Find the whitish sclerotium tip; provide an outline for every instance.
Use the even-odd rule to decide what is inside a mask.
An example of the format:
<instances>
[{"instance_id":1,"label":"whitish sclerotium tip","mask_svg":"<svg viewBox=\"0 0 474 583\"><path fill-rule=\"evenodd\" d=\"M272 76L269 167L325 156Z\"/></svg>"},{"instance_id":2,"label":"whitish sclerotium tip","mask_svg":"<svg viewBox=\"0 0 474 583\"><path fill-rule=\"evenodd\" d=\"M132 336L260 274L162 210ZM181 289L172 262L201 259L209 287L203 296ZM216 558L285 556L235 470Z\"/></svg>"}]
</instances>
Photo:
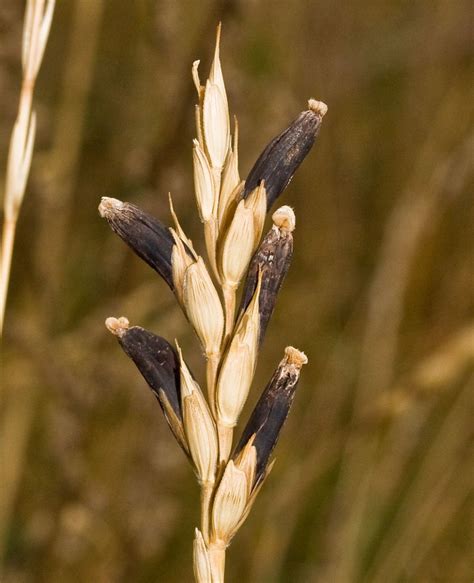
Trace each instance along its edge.
<instances>
[{"instance_id":1,"label":"whitish sclerotium tip","mask_svg":"<svg viewBox=\"0 0 474 583\"><path fill-rule=\"evenodd\" d=\"M309 109L311 110L322 118L327 113L328 107L324 102L313 99L309 99L308 104Z\"/></svg>"},{"instance_id":2,"label":"whitish sclerotium tip","mask_svg":"<svg viewBox=\"0 0 474 583\"><path fill-rule=\"evenodd\" d=\"M308 363L308 359L304 352L300 351L293 347L290 346L285 348L285 355L287 359L287 364L292 364L299 368Z\"/></svg>"},{"instance_id":3,"label":"whitish sclerotium tip","mask_svg":"<svg viewBox=\"0 0 474 583\"><path fill-rule=\"evenodd\" d=\"M109 214L122 208L124 203L118 199L106 197L102 197L101 202L98 208L101 217L105 217Z\"/></svg>"},{"instance_id":4,"label":"whitish sclerotium tip","mask_svg":"<svg viewBox=\"0 0 474 583\"><path fill-rule=\"evenodd\" d=\"M114 317L110 317L105 320L105 325L110 332L118 337L122 337L123 335L129 327L129 320L125 317L116 318Z\"/></svg>"},{"instance_id":5,"label":"whitish sclerotium tip","mask_svg":"<svg viewBox=\"0 0 474 583\"><path fill-rule=\"evenodd\" d=\"M285 205L279 208L274 212L272 216L272 220L275 226L290 232L294 232L296 220L294 210L290 207Z\"/></svg>"}]
</instances>

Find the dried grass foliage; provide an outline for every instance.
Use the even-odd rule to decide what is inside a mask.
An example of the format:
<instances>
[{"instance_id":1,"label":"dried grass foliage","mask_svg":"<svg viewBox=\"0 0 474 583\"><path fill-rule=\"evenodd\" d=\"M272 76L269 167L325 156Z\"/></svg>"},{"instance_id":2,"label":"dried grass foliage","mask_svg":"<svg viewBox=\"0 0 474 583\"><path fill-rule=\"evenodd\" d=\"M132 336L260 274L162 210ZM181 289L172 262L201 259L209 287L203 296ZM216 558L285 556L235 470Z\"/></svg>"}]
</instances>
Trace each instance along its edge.
<instances>
[{"instance_id":1,"label":"dried grass foliage","mask_svg":"<svg viewBox=\"0 0 474 583\"><path fill-rule=\"evenodd\" d=\"M26 5L22 42L22 80L17 118L14 125L11 138L6 170L5 187L3 194L3 219L2 242L0 257L0 336L2 332L16 228L30 170L36 133L36 114L33 108L33 96L36 80L42 61L48 38L55 6L55 0L29 0Z\"/></svg>"}]
</instances>

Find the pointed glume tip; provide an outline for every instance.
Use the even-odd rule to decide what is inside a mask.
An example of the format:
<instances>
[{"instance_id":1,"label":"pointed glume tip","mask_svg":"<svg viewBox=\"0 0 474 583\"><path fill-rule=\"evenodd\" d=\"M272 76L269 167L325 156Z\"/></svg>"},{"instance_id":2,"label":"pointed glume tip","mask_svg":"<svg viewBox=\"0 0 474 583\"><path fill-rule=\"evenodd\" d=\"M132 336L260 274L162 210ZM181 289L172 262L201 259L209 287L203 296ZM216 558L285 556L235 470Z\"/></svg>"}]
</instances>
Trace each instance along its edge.
<instances>
[{"instance_id":1,"label":"pointed glume tip","mask_svg":"<svg viewBox=\"0 0 474 583\"><path fill-rule=\"evenodd\" d=\"M313 99L309 99L308 104L309 109L318 115L322 118L327 113L328 109L328 107L324 102Z\"/></svg>"},{"instance_id":2,"label":"pointed glume tip","mask_svg":"<svg viewBox=\"0 0 474 583\"><path fill-rule=\"evenodd\" d=\"M119 210L123 207L124 203L118 199L106 197L102 197L100 204L98 208L101 217L106 217L111 214Z\"/></svg>"},{"instance_id":3,"label":"pointed glume tip","mask_svg":"<svg viewBox=\"0 0 474 583\"><path fill-rule=\"evenodd\" d=\"M292 208L286 205L279 208L274 212L272 216L272 220L275 226L281 229L289 232L293 232L295 228L296 219L295 214Z\"/></svg>"},{"instance_id":4,"label":"pointed glume tip","mask_svg":"<svg viewBox=\"0 0 474 583\"><path fill-rule=\"evenodd\" d=\"M110 332L118 337L122 337L129 327L129 320L125 317L116 318L114 317L110 317L105 320L105 325Z\"/></svg>"},{"instance_id":5,"label":"pointed glume tip","mask_svg":"<svg viewBox=\"0 0 474 583\"><path fill-rule=\"evenodd\" d=\"M304 365L308 363L308 359L304 352L300 351L293 347L290 346L285 349L285 353L287 364L291 364L297 366L295 367L300 368Z\"/></svg>"}]
</instances>

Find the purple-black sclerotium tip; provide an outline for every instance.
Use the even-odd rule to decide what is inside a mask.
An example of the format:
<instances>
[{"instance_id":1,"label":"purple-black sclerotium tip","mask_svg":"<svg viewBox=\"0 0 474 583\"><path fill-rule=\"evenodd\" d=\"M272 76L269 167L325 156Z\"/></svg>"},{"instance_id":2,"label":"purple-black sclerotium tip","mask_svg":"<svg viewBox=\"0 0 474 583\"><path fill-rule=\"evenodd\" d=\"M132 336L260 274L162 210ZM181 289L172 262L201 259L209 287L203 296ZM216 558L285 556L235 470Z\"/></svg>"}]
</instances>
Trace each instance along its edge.
<instances>
[{"instance_id":1,"label":"purple-black sclerotium tip","mask_svg":"<svg viewBox=\"0 0 474 583\"><path fill-rule=\"evenodd\" d=\"M267 197L267 209L269 210L274 202L282 193L291 180L294 174L311 149L321 126L322 120L327 111L327 106L323 102L310 99L308 103L308 109L304 111L282 132L271 141L262 152L249 173L245 183L243 198L247 198L254 189L264 180Z\"/></svg>"}]
</instances>

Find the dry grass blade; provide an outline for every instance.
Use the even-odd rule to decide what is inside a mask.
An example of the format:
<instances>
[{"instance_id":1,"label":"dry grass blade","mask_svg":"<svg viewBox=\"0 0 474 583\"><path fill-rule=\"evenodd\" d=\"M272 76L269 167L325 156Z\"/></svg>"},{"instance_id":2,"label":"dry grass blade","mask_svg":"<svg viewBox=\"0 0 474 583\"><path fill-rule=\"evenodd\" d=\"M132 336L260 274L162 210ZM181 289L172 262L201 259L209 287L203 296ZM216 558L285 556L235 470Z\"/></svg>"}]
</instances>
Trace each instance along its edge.
<instances>
[{"instance_id":1,"label":"dry grass blade","mask_svg":"<svg viewBox=\"0 0 474 583\"><path fill-rule=\"evenodd\" d=\"M33 94L37 75L39 71L49 35L56 0L28 0L27 4L23 31L22 58L23 75L18 114L12 134L7 165L6 180L4 195L4 218L0 264L0 335L2 334L17 220L23 199L30 170L36 132L36 115L32 108Z\"/></svg>"},{"instance_id":2,"label":"dry grass blade","mask_svg":"<svg viewBox=\"0 0 474 583\"><path fill-rule=\"evenodd\" d=\"M424 530L429 530L431 521L439 503L447 494L454 481L462 481L457 474L461 468L469 464L469 453L472 443L472 430L465 431L472 416L472 393L474 386L474 378L471 376L459 392L447 415L427 451L415 477L399 507L391 524L384 537L374 565L368 576L368 580L374 583L393 583L398 581L411 554L416 552L416 546L422 542ZM403 537L399 537L400 530L405 533Z\"/></svg>"}]
</instances>

